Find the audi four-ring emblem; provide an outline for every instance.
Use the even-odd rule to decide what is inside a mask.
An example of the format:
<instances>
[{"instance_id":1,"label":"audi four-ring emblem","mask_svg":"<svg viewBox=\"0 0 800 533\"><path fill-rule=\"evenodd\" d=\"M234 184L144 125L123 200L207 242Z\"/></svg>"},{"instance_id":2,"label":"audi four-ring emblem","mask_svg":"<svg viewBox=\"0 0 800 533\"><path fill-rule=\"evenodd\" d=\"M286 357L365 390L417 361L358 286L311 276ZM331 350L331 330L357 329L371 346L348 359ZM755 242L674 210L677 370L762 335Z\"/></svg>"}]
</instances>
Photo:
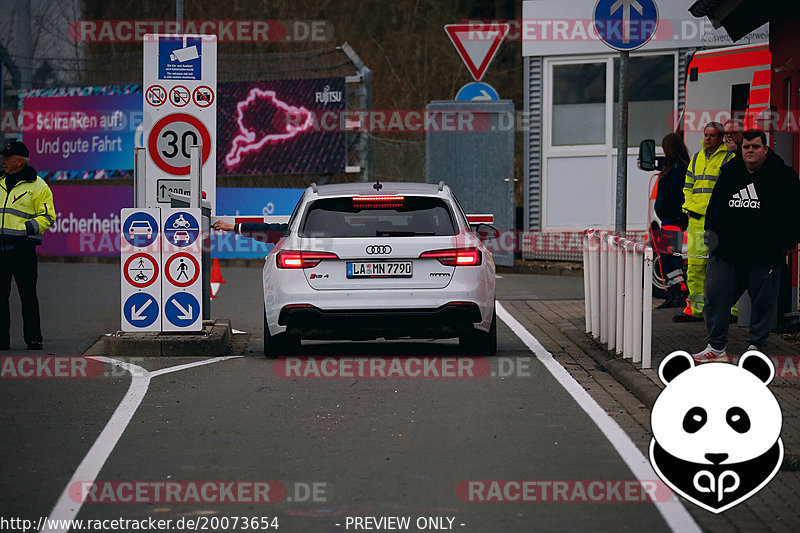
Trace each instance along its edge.
<instances>
[{"instance_id":1,"label":"audi four-ring emblem","mask_svg":"<svg viewBox=\"0 0 800 533\"><path fill-rule=\"evenodd\" d=\"M392 250L391 246L387 245L371 245L366 247L366 253L371 255L384 254L390 254Z\"/></svg>"}]
</instances>

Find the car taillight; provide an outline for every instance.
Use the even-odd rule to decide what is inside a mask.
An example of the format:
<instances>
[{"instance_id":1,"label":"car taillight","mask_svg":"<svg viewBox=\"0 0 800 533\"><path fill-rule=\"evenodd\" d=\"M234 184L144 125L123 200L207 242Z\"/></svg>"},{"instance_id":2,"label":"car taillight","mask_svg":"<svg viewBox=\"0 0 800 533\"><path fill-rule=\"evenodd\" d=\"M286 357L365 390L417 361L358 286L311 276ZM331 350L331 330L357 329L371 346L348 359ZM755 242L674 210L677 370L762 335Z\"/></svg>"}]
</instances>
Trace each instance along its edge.
<instances>
[{"instance_id":1,"label":"car taillight","mask_svg":"<svg viewBox=\"0 0 800 533\"><path fill-rule=\"evenodd\" d=\"M357 196L352 198L354 207L361 209L374 209L397 208L403 207L404 203L404 196Z\"/></svg>"},{"instance_id":2,"label":"car taillight","mask_svg":"<svg viewBox=\"0 0 800 533\"><path fill-rule=\"evenodd\" d=\"M473 248L461 248L457 249L449 249L430 251L422 253L419 258L432 258L436 259L442 264L448 266L475 266L481 264L481 254L480 250Z\"/></svg>"},{"instance_id":3,"label":"car taillight","mask_svg":"<svg viewBox=\"0 0 800 533\"><path fill-rule=\"evenodd\" d=\"M323 259L339 259L335 253L327 252L305 251L280 251L277 256L277 266L280 268L290 269L305 268L313 268L319 264Z\"/></svg>"}]
</instances>

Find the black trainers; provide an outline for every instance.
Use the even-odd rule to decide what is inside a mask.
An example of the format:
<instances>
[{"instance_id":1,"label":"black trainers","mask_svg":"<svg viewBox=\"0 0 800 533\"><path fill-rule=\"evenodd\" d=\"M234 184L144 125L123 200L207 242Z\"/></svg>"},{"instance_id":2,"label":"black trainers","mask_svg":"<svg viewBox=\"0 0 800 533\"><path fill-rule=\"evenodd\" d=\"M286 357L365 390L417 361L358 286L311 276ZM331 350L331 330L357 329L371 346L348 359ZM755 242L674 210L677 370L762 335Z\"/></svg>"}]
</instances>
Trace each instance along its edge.
<instances>
[{"instance_id":1,"label":"black trainers","mask_svg":"<svg viewBox=\"0 0 800 533\"><path fill-rule=\"evenodd\" d=\"M28 350L43 350L43 344L40 342L35 342L28 344Z\"/></svg>"},{"instance_id":2,"label":"black trainers","mask_svg":"<svg viewBox=\"0 0 800 533\"><path fill-rule=\"evenodd\" d=\"M682 313L677 315L673 316L672 321L678 323L698 322L702 322L705 320L701 317L696 317Z\"/></svg>"}]
</instances>

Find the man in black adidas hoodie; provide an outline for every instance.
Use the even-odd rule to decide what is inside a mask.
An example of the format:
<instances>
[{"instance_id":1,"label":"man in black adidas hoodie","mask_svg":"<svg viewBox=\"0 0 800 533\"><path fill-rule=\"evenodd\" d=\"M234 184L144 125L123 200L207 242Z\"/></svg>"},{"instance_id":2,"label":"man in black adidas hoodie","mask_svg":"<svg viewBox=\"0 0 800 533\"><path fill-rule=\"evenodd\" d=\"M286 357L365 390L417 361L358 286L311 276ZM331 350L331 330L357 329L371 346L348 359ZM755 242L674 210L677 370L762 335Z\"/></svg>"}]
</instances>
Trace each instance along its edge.
<instances>
[{"instance_id":1,"label":"man in black adidas hoodie","mask_svg":"<svg viewBox=\"0 0 800 533\"><path fill-rule=\"evenodd\" d=\"M749 293L752 303L750 324L749 349L762 349L769 334L776 304L781 262L787 250L800 240L800 225L796 220L796 211L800 203L800 182L797 174L766 146L766 135L762 130L752 129L743 133L742 155L723 166L709 203L705 224L706 243L709 249L709 261L706 273L706 287L705 316L708 348L693 356L697 362L728 361L726 349L730 307L736 303L746 289Z\"/></svg>"}]
</instances>

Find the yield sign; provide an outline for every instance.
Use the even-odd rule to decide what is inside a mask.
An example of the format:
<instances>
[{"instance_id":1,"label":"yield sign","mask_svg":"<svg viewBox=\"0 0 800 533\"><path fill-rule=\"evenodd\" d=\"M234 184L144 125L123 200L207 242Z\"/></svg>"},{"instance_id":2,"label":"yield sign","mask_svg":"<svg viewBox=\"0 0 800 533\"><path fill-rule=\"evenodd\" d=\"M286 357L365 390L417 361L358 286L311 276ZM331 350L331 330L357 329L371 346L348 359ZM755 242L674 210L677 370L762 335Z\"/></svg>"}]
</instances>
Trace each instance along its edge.
<instances>
[{"instance_id":1,"label":"yield sign","mask_svg":"<svg viewBox=\"0 0 800 533\"><path fill-rule=\"evenodd\" d=\"M510 24L490 23L484 24L455 24L445 25L445 30L474 79L478 81L482 79L487 68L509 30Z\"/></svg>"}]
</instances>

